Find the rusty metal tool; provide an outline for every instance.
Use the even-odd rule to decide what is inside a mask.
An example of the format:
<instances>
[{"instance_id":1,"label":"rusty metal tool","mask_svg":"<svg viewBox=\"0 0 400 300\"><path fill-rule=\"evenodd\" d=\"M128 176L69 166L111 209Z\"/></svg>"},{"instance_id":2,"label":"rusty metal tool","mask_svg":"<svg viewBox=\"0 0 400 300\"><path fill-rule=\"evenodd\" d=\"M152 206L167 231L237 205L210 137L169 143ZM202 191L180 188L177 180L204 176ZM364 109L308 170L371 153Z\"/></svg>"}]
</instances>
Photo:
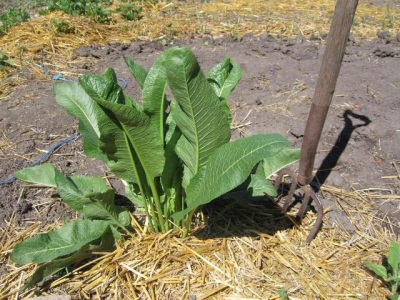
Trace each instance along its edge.
<instances>
[{"instance_id":1,"label":"rusty metal tool","mask_svg":"<svg viewBox=\"0 0 400 300\"><path fill-rule=\"evenodd\" d=\"M288 175L291 179L291 186L286 198L285 202L282 208L286 211L289 207L296 190L300 188L304 194L301 206L295 218L302 219L306 211L311 200L313 202L317 211L317 219L312 229L307 238L308 243L314 239L322 224L323 214L323 207L321 202L311 186L312 174L317 149L326 118L333 96L345 51L346 46L358 2L358 0L337 0L323 58L315 90L312 104L307 121L302 143L298 176L288 169L284 169L279 173L275 183L276 188L280 187L284 175Z\"/></svg>"}]
</instances>

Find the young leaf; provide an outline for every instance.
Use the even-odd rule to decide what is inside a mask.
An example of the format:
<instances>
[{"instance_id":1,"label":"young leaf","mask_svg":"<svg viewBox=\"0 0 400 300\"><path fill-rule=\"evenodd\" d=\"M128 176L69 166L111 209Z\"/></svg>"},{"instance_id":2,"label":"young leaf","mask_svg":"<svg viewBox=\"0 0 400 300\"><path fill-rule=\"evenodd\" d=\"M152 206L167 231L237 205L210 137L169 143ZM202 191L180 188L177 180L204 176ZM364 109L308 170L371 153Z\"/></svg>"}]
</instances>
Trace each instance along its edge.
<instances>
[{"instance_id":1,"label":"young leaf","mask_svg":"<svg viewBox=\"0 0 400 300\"><path fill-rule=\"evenodd\" d=\"M251 175L251 180L248 189L251 189L253 197L262 196L266 193L272 197L276 197L277 195L276 189L274 187L270 181L263 175L264 171L261 162L257 168L257 169L256 173Z\"/></svg>"},{"instance_id":2,"label":"young leaf","mask_svg":"<svg viewBox=\"0 0 400 300\"><path fill-rule=\"evenodd\" d=\"M153 178L161 175L164 164L164 154L163 145L157 136L158 132L151 124L150 119L146 114L136 109L130 105L125 105L119 97L119 87L115 74L112 69L107 69L103 77L96 75L87 75L80 77L80 83L96 102L108 111L108 115L113 121L101 124L100 130L101 134L100 139L102 143L101 148L107 155L109 160L108 165L111 171L124 180L135 183L146 182L146 178Z\"/></svg>"},{"instance_id":3,"label":"young leaf","mask_svg":"<svg viewBox=\"0 0 400 300\"><path fill-rule=\"evenodd\" d=\"M365 261L365 265L372 271L377 275L384 279L386 279L388 276L386 268L384 266L375 264L369 261Z\"/></svg>"},{"instance_id":4,"label":"young leaf","mask_svg":"<svg viewBox=\"0 0 400 300\"><path fill-rule=\"evenodd\" d=\"M223 61L210 70L207 76L207 79L217 95L221 101L227 100L230 94L238 84L242 76L242 71L240 67L232 62L228 56L226 56Z\"/></svg>"},{"instance_id":5,"label":"young leaf","mask_svg":"<svg viewBox=\"0 0 400 300\"><path fill-rule=\"evenodd\" d=\"M85 154L90 157L99 159L106 161L106 156L99 150L100 134L99 124L109 123L110 121L106 114L98 105L98 104L91 99L78 83L72 82L61 82L54 85L54 90L57 103L69 113L79 119L79 131L83 138L83 146Z\"/></svg>"},{"instance_id":6,"label":"young leaf","mask_svg":"<svg viewBox=\"0 0 400 300\"><path fill-rule=\"evenodd\" d=\"M100 177L78 176L74 176L70 178L66 178L63 174L57 172L56 176L56 180L57 190L63 200L68 206L77 211L81 212L84 206L91 203L90 199L86 195L87 193L100 192L100 193L108 190L105 181Z\"/></svg>"},{"instance_id":7,"label":"young leaf","mask_svg":"<svg viewBox=\"0 0 400 300\"><path fill-rule=\"evenodd\" d=\"M130 216L127 210L122 207L114 205L115 195L115 189L109 189L105 192L101 193L96 193L86 194L85 196L90 199L91 203L87 204L83 206L82 213L86 218L90 219L103 220L108 221L117 226L127 231L126 226L130 225Z\"/></svg>"},{"instance_id":8,"label":"young leaf","mask_svg":"<svg viewBox=\"0 0 400 300\"><path fill-rule=\"evenodd\" d=\"M271 176L280 170L294 163L300 159L300 149L296 149L284 148L286 149L282 149L282 151L278 152L275 156L264 159L263 162L264 175L266 179L270 178Z\"/></svg>"},{"instance_id":9,"label":"young leaf","mask_svg":"<svg viewBox=\"0 0 400 300\"><path fill-rule=\"evenodd\" d=\"M395 277L399 277L400 275L400 245L394 242L391 242L389 249L388 256L388 263L392 270L392 275Z\"/></svg>"},{"instance_id":10,"label":"young leaf","mask_svg":"<svg viewBox=\"0 0 400 300\"><path fill-rule=\"evenodd\" d=\"M56 187L56 182L55 178L57 172L61 174L52 164L46 163L38 166L26 168L16 172L15 175L16 178L22 181L38 184L51 187Z\"/></svg>"},{"instance_id":11,"label":"young leaf","mask_svg":"<svg viewBox=\"0 0 400 300\"><path fill-rule=\"evenodd\" d=\"M141 66L137 64L132 60L129 58L125 56L124 59L131 73L138 83L140 88L143 90L145 80L147 76L147 71Z\"/></svg>"},{"instance_id":12,"label":"young leaf","mask_svg":"<svg viewBox=\"0 0 400 300\"><path fill-rule=\"evenodd\" d=\"M102 75L84 75L79 78L79 83L90 97L94 100L98 99L102 99L108 101L112 103L121 104L125 104L125 96L122 89L119 85L115 72L112 68L107 68Z\"/></svg>"},{"instance_id":13,"label":"young leaf","mask_svg":"<svg viewBox=\"0 0 400 300\"><path fill-rule=\"evenodd\" d=\"M207 204L214 199L228 192L245 181L254 166L264 158L271 157L275 155L284 148L288 146L288 141L280 135L274 134L267 135L261 134L237 140L226 144L217 149L213 154L211 154L206 165L192 180L186 190L187 196L187 209L171 216L177 221L182 219L184 215L201 205Z\"/></svg>"},{"instance_id":14,"label":"young leaf","mask_svg":"<svg viewBox=\"0 0 400 300\"><path fill-rule=\"evenodd\" d=\"M153 65L149 71L143 86L142 95L142 101L143 111L150 117L150 121L153 127L154 126L158 133L158 137L163 145L164 143L164 136L165 134L164 129L166 118L166 96L165 94L167 83L165 68L163 62L164 59L163 54Z\"/></svg>"},{"instance_id":15,"label":"young leaf","mask_svg":"<svg viewBox=\"0 0 400 300\"><path fill-rule=\"evenodd\" d=\"M59 257L71 254L87 244L100 238L109 228L109 223L104 221L76 220L64 225L60 228L49 233L36 235L23 241L15 247L11 254L12 261L18 264L37 263L49 262Z\"/></svg>"},{"instance_id":16,"label":"young leaf","mask_svg":"<svg viewBox=\"0 0 400 300\"><path fill-rule=\"evenodd\" d=\"M221 106L218 98L202 72L198 63L192 51L188 48L179 48L175 47L165 52L165 57L168 83L175 99L171 104L171 113L182 134L176 146L176 153L185 165L184 186L188 184L190 180L206 163L209 156L213 153L215 149L229 141L230 137L230 127L227 116Z\"/></svg>"}]
</instances>

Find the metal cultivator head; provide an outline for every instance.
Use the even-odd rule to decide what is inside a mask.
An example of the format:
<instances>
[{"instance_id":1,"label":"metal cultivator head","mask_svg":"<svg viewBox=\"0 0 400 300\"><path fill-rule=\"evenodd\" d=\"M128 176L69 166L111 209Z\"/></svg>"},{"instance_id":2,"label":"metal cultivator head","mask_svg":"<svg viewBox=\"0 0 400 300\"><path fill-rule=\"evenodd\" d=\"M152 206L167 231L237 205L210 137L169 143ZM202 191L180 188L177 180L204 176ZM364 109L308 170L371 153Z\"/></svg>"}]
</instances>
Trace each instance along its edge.
<instances>
[{"instance_id":1,"label":"metal cultivator head","mask_svg":"<svg viewBox=\"0 0 400 300\"><path fill-rule=\"evenodd\" d=\"M313 189L310 184L304 185L303 186L299 185L296 174L289 168L285 168L279 172L274 185L276 190L279 192L281 189L280 187L284 184L283 180L286 176L290 178L289 183L290 187L288 193L282 197L283 202L282 209L286 214L291 205L295 201L294 197L297 191L302 194L303 199L301 206L296 215L296 220L300 222L304 217L310 204L313 203L317 211L317 219L313 227L306 240L307 243L309 243L314 239L318 232L322 224L323 218L323 208L322 204L317 195Z\"/></svg>"}]
</instances>

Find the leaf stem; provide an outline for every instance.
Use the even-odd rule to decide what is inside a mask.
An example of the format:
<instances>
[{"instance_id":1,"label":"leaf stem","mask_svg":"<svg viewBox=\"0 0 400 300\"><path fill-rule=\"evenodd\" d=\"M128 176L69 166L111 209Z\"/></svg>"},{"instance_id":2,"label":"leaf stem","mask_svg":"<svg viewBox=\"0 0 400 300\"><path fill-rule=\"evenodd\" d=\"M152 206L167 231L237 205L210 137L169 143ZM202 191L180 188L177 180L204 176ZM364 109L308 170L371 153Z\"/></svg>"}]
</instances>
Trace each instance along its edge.
<instances>
[{"instance_id":1,"label":"leaf stem","mask_svg":"<svg viewBox=\"0 0 400 300\"><path fill-rule=\"evenodd\" d=\"M157 212L159 225L163 233L166 233L167 231L165 227L163 213L160 200L157 189L154 183L154 180L148 178L147 180L151 189Z\"/></svg>"},{"instance_id":2,"label":"leaf stem","mask_svg":"<svg viewBox=\"0 0 400 300\"><path fill-rule=\"evenodd\" d=\"M193 216L196 210L195 208L194 210L190 211L186 218L183 230L183 238L187 237L187 236L189 232L192 221Z\"/></svg>"}]
</instances>

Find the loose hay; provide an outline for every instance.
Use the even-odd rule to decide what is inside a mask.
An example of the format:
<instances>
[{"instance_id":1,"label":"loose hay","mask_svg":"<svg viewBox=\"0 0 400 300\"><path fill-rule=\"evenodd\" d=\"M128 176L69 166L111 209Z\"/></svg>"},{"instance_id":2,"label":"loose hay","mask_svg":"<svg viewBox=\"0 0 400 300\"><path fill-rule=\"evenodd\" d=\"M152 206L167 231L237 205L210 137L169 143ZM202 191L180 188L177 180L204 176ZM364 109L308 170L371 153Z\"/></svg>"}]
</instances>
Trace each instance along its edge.
<instances>
[{"instance_id":1,"label":"loose hay","mask_svg":"<svg viewBox=\"0 0 400 300\"><path fill-rule=\"evenodd\" d=\"M238 203L226 209L215 205L205 211L208 216L206 226L198 225L193 235L185 239L179 238L172 233L164 234L143 234L143 229L136 221L133 225L137 233L118 246L114 252L103 254L75 268L71 274L55 277L41 285L41 290L35 289L19 295L25 299L32 297L37 293L68 294L74 299L278 299L277 290L286 289L291 299L368 299L384 299L390 291L366 270L363 264L366 259L379 263L387 253L389 242L398 240L399 222L395 223L382 214L378 215L373 203L375 198L383 195L374 191L359 191L347 192L331 187L323 187L323 193L341 202L341 206L350 220L356 220L356 231L352 234L340 228L340 224L334 225L327 222L315 240L309 245L304 242L315 218L313 214L309 213L301 226L295 225L286 217L272 207L261 203ZM11 221L2 230L2 245L0 259L6 271L0 278L0 294L3 299L14 299L18 293L18 289L33 272L33 265L18 267L10 262L9 254L17 242L29 236L55 227L37 223L26 229L18 228Z\"/></svg>"},{"instance_id":2,"label":"loose hay","mask_svg":"<svg viewBox=\"0 0 400 300\"><path fill-rule=\"evenodd\" d=\"M386 255L389 242L398 239L399 224L377 210L373 203L375 199L399 199L399 195L391 195L379 190L345 191L325 186L321 191L335 200L356 228L355 233L349 233L337 223L327 222L311 246L304 242L315 219L311 212L300 226L262 204L236 205L225 210L221 209L206 221L206 227L199 227L188 239L181 239L171 233L165 235L149 234L136 221L133 225L137 233L119 245L113 253L103 254L73 270L72 274L52 278L37 289L20 294L18 290L32 273L35 268L31 265L19 267L11 263L9 255L14 246L24 238L53 229L55 225L36 222L27 228L19 228L11 218L0 231L0 299L31 298L38 292L44 295L48 293L69 294L75 299L188 299L256 299L278 299L277 290L286 289L291 299L342 299L359 298L384 299L390 291L363 267L364 260L379 262ZM282 36L304 35L308 37L323 37L328 32L334 1L238 1L199 3L193 1L161 2L154 6L145 6L140 22L127 22L120 20L115 24L108 25L96 24L84 17L73 17L56 12L11 29L8 35L0 38L1 50L16 63L18 74L0 73L0 99L5 97L26 78L48 79L43 67L47 70L49 76L59 73L72 78L79 74L79 66L92 61L74 57L74 51L82 45L116 43L129 43L135 40L166 39L184 35L228 35L239 37L249 33L257 34L266 33ZM399 14L400 8L375 7L360 1L353 30L357 38L372 39L382 28L382 21ZM52 19L69 22L75 34L57 34L51 24ZM0 149L11 147L3 135ZM395 34L400 27L397 21L390 30ZM41 213L46 212L46 203L38 211L38 221Z\"/></svg>"}]
</instances>

